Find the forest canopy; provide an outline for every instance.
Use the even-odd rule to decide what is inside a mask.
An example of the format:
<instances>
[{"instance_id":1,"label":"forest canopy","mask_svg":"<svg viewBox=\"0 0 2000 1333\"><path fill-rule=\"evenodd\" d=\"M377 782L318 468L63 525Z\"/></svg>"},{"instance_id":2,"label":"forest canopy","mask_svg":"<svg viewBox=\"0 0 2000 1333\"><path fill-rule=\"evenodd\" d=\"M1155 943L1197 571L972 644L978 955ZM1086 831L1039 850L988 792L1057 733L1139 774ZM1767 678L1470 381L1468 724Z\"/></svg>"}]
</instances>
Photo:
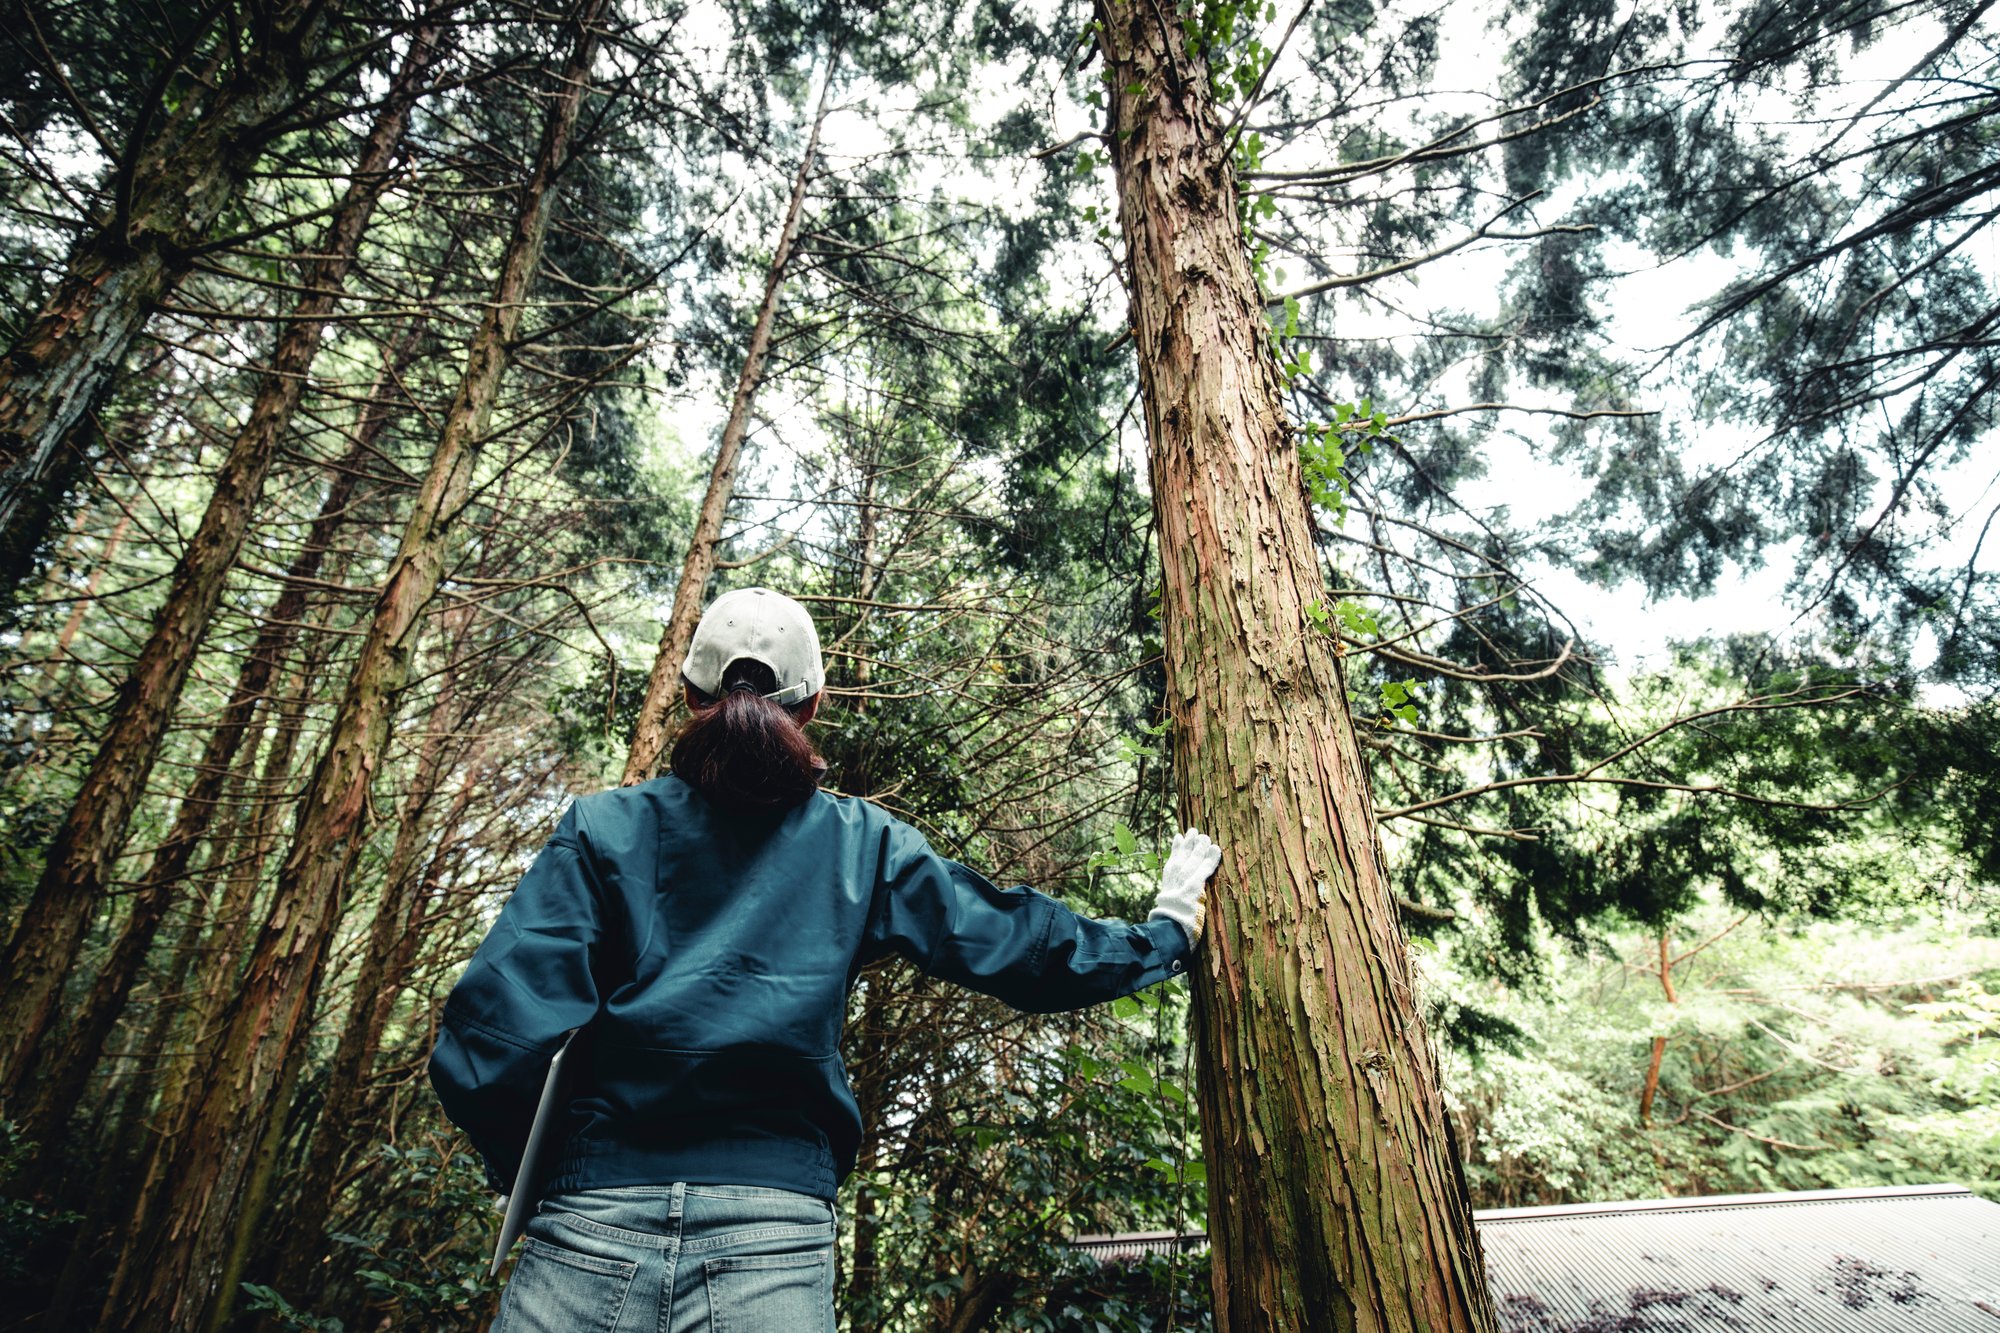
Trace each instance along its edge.
<instances>
[{"instance_id":1,"label":"forest canopy","mask_svg":"<svg viewBox=\"0 0 2000 1333\"><path fill-rule=\"evenodd\" d=\"M2000 453L1991 442L2000 364L2000 31L1983 0L1548 0L1541 4L1188 1L1154 67L1125 41L1117 4L928 0L886 9L768 0L216 0L206 5L18 0L0 48L0 867L0 1305L25 1327L243 1328L486 1327L492 1196L423 1079L445 993L574 797L660 773L695 617L722 590L778 587L813 612L829 679L814 733L831 791L880 803L954 858L1100 918L1144 919L1168 843L1205 791L1251 786L1235 744L1267 719L1190 725L1194 679L1232 679L1198 615L1290 586L1266 551L1213 599L1190 594L1192 484L1170 456L1175 376L1147 239L1220 216L1256 329L1241 353L1270 383L1264 514L1295 514L1309 586L1279 640L1331 665L1319 698L1359 760L1351 811L1382 872L1374 929L1410 947L1413 1048L1436 1052L1439 1120L1478 1206L1955 1179L2000 1200L2000 559ZM1025 1015L889 960L859 975L841 1047L865 1133L838 1205L836 1307L853 1330L1213 1327L1206 1258L1101 1271L1068 1244L1081 1233L1227 1230L1210 1212L1217 1019L1186 979L1074 1014ZM1134 193L1178 77L1214 192ZM1247 887L1210 917L1224 942L1258 919Z\"/></svg>"}]
</instances>

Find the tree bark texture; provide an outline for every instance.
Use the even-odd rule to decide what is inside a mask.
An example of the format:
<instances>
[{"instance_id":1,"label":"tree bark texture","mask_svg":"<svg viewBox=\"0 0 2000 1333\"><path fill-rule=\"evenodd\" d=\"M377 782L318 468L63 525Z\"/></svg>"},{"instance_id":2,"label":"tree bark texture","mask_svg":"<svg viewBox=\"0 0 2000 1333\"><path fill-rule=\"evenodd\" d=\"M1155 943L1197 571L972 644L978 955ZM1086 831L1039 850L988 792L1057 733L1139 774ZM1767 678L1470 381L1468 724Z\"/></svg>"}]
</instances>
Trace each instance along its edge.
<instances>
[{"instance_id":1,"label":"tree bark texture","mask_svg":"<svg viewBox=\"0 0 2000 1333\"><path fill-rule=\"evenodd\" d=\"M232 826L215 838L216 855L226 856L227 866L206 919L198 970L189 988L180 1021L182 1056L163 1071L158 1110L144 1163L149 1174L165 1168L161 1160L183 1133L200 1089L200 1078L217 1049L227 1004L236 987L248 941L259 918L263 870L276 848L281 824L291 812L291 802L282 798L294 776L294 759L336 644L327 630L337 610L329 603L308 623L302 662L284 678L267 712L270 742L252 791L230 811ZM145 1234L144 1201L158 1197L157 1183L148 1177L125 1231L131 1237ZM252 766L262 726L254 729L239 766ZM121 1254L130 1241L120 1241Z\"/></svg>"},{"instance_id":2,"label":"tree bark texture","mask_svg":"<svg viewBox=\"0 0 2000 1333\"><path fill-rule=\"evenodd\" d=\"M183 925L163 977L156 987L152 1012L133 1049L135 1067L117 1096L112 1133L94 1135L92 1142L111 1145L100 1149L89 1194L81 1209L85 1221L61 1270L42 1322L49 1329L84 1327L80 1312L90 1288L100 1279L105 1250L114 1243L124 1219L123 1194L146 1163L148 1138L154 1127L144 1112L162 1089L159 1079L143 1073L161 1068L202 936L202 922L193 919ZM61 1155L44 1151L34 1166L56 1168ZM36 1176L17 1177L16 1187L34 1188Z\"/></svg>"},{"instance_id":3,"label":"tree bark texture","mask_svg":"<svg viewBox=\"0 0 2000 1333\"><path fill-rule=\"evenodd\" d=\"M0 628L15 630L32 610L26 592L48 568L40 559L44 543L88 469L86 461L97 453L96 424L87 414L64 436L41 473L8 510L6 523L0 526Z\"/></svg>"},{"instance_id":4,"label":"tree bark texture","mask_svg":"<svg viewBox=\"0 0 2000 1333\"><path fill-rule=\"evenodd\" d=\"M366 398L347 453L334 467L318 511L287 573L284 588L270 607L176 811L175 822L141 876L124 923L61 1042L32 1061L21 1121L21 1136L48 1145L72 1117L96 1059L138 977L154 938L223 802L235 762L280 665L296 637L306 609L306 588L318 577L334 537L347 518L357 479L390 415L388 391L414 340L414 325L384 353L384 368Z\"/></svg>"},{"instance_id":5,"label":"tree bark texture","mask_svg":"<svg viewBox=\"0 0 2000 1333\"><path fill-rule=\"evenodd\" d=\"M1340 659L1304 614L1325 588L1262 302L1242 239L1234 175L1207 74L1171 9L1101 0L1095 9L1112 109L1108 136L1116 171L1165 586L1163 625L1181 816L1215 836L1225 851L1191 978L1211 1204L1212 1284L1218 1330L1489 1331L1494 1325L1469 1200L1417 1004L1401 925L1380 861L1367 777L1355 742Z\"/></svg>"},{"instance_id":6,"label":"tree bark texture","mask_svg":"<svg viewBox=\"0 0 2000 1333\"><path fill-rule=\"evenodd\" d=\"M205 96L195 115L167 115L151 106L140 113L163 121L161 130L128 146L128 159L115 165L110 213L77 245L62 276L32 322L0 363L0 533L6 533L0 575L10 591L25 574L55 506L49 483L76 470L55 466L67 439L106 386L156 302L178 284L219 213L241 192L261 145L256 131L294 103L331 5L315 0L283 0L243 17L245 47L232 78ZM168 68L158 88L163 93L178 71Z\"/></svg>"},{"instance_id":7,"label":"tree bark texture","mask_svg":"<svg viewBox=\"0 0 2000 1333\"><path fill-rule=\"evenodd\" d=\"M734 478L754 399L762 380L787 268L796 246L806 192L810 185L834 71L829 61L806 147L794 176L788 208L767 274L766 287L752 331L710 476L640 710L622 781L625 786L647 781L658 773L668 743L670 719L681 696L680 672L703 608L705 588L715 569L723 524L733 493Z\"/></svg>"},{"instance_id":8,"label":"tree bark texture","mask_svg":"<svg viewBox=\"0 0 2000 1333\"><path fill-rule=\"evenodd\" d=\"M294 776L294 758L336 642L327 631L337 611L328 603L305 626L303 660L287 673L267 710L268 726L255 726L237 762L240 770L260 767L250 791L228 811L231 825L215 838L217 853L229 863L202 928L196 974L180 991L187 1000L170 1011L169 1027L177 1029L178 1058L155 1060L157 1094L134 1151L138 1187L111 1216L93 1215L112 1237L106 1249L112 1265L138 1251L171 1192L163 1184L202 1097L204 1079L220 1046L227 1008L239 982L247 942L266 905L259 899L264 869L277 843L279 826L294 804L282 798ZM259 767L256 751L266 729L271 741ZM114 1266L114 1286L123 1277Z\"/></svg>"},{"instance_id":9,"label":"tree bark texture","mask_svg":"<svg viewBox=\"0 0 2000 1333\"><path fill-rule=\"evenodd\" d=\"M289 850L278 873L273 907L225 1016L220 1045L199 1086L187 1131L157 1176L164 1198L142 1236L122 1255L107 1307L131 1330L210 1331L226 1319L247 1241L243 1223L260 1211L282 1121L298 1076L312 1011L349 871L365 837L371 785L386 753L391 723L419 643L425 611L439 584L540 257L558 182L586 90L608 0L583 0L576 13L576 45L555 86L532 171L523 185L492 298L469 347L464 374L373 612L326 743L302 796Z\"/></svg>"},{"instance_id":10,"label":"tree bark texture","mask_svg":"<svg viewBox=\"0 0 2000 1333\"><path fill-rule=\"evenodd\" d=\"M448 670L438 701L433 708L382 877L382 891L353 983L351 1000L324 1083L322 1107L315 1121L312 1148L292 1195L300 1204L278 1229L286 1238L277 1260L278 1286L300 1302L316 1294L321 1260L326 1253L325 1214L338 1175L354 1142L367 1075L405 978L397 968L423 881L421 855L428 840L448 756L456 757L448 744L460 721L454 668ZM459 638L472 614L463 605L448 613ZM453 804L454 814L461 813L472 788L466 784Z\"/></svg>"},{"instance_id":11,"label":"tree bark texture","mask_svg":"<svg viewBox=\"0 0 2000 1333\"><path fill-rule=\"evenodd\" d=\"M231 443L200 525L179 559L148 639L122 685L91 768L51 845L36 892L23 913L0 968L10 983L0 994L0 1106L12 1105L40 1053L66 979L102 899L191 668L237 558L269 470L303 394L328 316L333 314L369 220L387 184L414 105L437 53L438 26L419 28L305 275L306 290L281 334L244 424ZM114 956L113 990L128 986L193 844L170 840L161 857L171 874L149 876L148 889L137 898L123 956ZM262 688L247 698L239 691L210 745L234 750ZM180 819L206 819L184 801ZM227 771L227 755L204 775Z\"/></svg>"}]
</instances>

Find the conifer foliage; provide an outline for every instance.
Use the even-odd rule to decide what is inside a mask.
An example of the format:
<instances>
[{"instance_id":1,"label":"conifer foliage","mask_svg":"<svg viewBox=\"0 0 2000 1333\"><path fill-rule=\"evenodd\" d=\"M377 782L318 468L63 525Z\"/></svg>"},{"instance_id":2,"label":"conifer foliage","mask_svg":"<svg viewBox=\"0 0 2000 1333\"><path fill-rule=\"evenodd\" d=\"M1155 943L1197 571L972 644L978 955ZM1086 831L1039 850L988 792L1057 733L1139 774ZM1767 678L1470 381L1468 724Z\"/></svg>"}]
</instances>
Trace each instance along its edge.
<instances>
[{"instance_id":1,"label":"conifer foliage","mask_svg":"<svg viewBox=\"0 0 2000 1333\"><path fill-rule=\"evenodd\" d=\"M1989 1187L2000 1176L1991 937L1996 866L1993 417L1994 21L1981 0L1491 5L918 1L888 9L804 0L8 0L0 58L0 1322L31 1329L483 1329L493 1316L491 1199L423 1082L442 997L571 797L657 773L694 617L722 589L782 587L813 609L827 655L827 784L913 821L942 852L1105 917L1144 917L1167 839L1193 821L1226 847L1193 976L1094 1012L1021 1016L885 959L857 978L843 1045L865 1135L841 1200L835 1301L849 1329L1490 1329L1471 1207L1630 1191L1866 1182L1916 1172L1897 1135ZM1699 598L1764 563L1783 571L1786 625L1682 644L1638 673L1549 586ZM1785 967L1867 957L1873 935L1936 956L1935 975L1822 976L1775 1022ZM1080 1233L1204 1231L1209 1252L1102 1270L1070 1250ZM1661 346L1634 347L1630 281L1676 274ZM1854 1052L1875 1039L1899 1072L1866 1083ZM1549 998L1601 1018L1566 1032Z\"/></svg>"}]
</instances>

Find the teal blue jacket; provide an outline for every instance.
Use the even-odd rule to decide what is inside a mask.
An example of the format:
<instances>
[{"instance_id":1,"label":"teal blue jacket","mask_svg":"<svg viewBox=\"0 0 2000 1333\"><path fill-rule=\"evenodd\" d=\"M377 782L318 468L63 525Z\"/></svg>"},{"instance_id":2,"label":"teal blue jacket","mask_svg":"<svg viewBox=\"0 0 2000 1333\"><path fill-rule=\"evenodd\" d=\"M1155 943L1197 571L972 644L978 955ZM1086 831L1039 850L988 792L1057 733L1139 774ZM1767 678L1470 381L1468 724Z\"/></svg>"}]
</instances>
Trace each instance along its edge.
<instances>
[{"instance_id":1,"label":"teal blue jacket","mask_svg":"<svg viewBox=\"0 0 2000 1333\"><path fill-rule=\"evenodd\" d=\"M934 851L918 831L868 802L821 793L778 819L726 816L672 775L576 800L501 912L445 1004L429 1074L445 1111L482 1153L494 1188L509 1190L551 1055L567 1032L581 1027L566 1144L548 1191L679 1181L776 1186L831 1199L854 1163L863 1127L838 1049L848 992L862 967L893 951L929 975L981 991L1025 1012L1060 1012L1114 999L1185 971L1189 939L1170 919L1137 924L1089 918L1026 886L1003 889Z\"/></svg>"}]
</instances>

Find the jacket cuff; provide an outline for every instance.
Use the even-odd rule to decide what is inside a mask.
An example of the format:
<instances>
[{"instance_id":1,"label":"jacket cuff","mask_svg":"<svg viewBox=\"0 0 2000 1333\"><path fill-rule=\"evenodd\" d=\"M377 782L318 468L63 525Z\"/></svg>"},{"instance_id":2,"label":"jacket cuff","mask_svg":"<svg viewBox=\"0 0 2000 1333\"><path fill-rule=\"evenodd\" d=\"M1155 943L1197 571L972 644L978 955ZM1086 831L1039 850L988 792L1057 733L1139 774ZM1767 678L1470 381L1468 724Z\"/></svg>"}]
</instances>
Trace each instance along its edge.
<instances>
[{"instance_id":1,"label":"jacket cuff","mask_svg":"<svg viewBox=\"0 0 2000 1333\"><path fill-rule=\"evenodd\" d=\"M1191 959L1194 946L1192 934L1180 920L1170 914L1156 911L1141 927L1153 940L1155 947L1169 956L1168 971L1173 974L1184 974Z\"/></svg>"}]
</instances>

